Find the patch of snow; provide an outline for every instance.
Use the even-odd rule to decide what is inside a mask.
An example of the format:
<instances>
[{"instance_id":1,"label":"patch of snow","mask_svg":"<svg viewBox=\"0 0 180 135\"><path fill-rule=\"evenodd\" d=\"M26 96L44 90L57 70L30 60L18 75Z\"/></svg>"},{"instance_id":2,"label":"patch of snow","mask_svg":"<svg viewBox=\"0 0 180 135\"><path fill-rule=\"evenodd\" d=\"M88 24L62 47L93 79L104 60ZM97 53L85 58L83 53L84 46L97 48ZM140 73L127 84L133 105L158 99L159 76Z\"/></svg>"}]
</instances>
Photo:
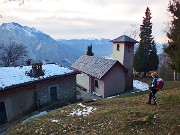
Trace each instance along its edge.
<instances>
[{"instance_id":1,"label":"patch of snow","mask_svg":"<svg viewBox=\"0 0 180 135\"><path fill-rule=\"evenodd\" d=\"M108 56L104 56L105 59L113 59L112 56L112 55Z\"/></svg>"},{"instance_id":2,"label":"patch of snow","mask_svg":"<svg viewBox=\"0 0 180 135\"><path fill-rule=\"evenodd\" d=\"M86 106L81 103L78 104L78 105L85 108Z\"/></svg>"},{"instance_id":3,"label":"patch of snow","mask_svg":"<svg viewBox=\"0 0 180 135\"><path fill-rule=\"evenodd\" d=\"M97 93L98 92L93 91L93 95L99 96L100 98L101 94Z\"/></svg>"},{"instance_id":4,"label":"patch of snow","mask_svg":"<svg viewBox=\"0 0 180 135\"><path fill-rule=\"evenodd\" d=\"M142 92L140 91L135 91L138 92Z\"/></svg>"},{"instance_id":5,"label":"patch of snow","mask_svg":"<svg viewBox=\"0 0 180 135\"><path fill-rule=\"evenodd\" d=\"M29 120L30 119L43 115L47 113L46 111L42 111L44 112L39 112L39 113L32 116L23 121L23 123Z\"/></svg>"},{"instance_id":6,"label":"patch of snow","mask_svg":"<svg viewBox=\"0 0 180 135\"><path fill-rule=\"evenodd\" d=\"M37 33L42 33L42 32L33 27L34 28L30 28L32 32ZM28 28L29 28L29 27L28 26Z\"/></svg>"},{"instance_id":7,"label":"patch of snow","mask_svg":"<svg viewBox=\"0 0 180 135\"><path fill-rule=\"evenodd\" d=\"M27 30L27 34L29 37L33 37L32 33L31 33L28 31Z\"/></svg>"},{"instance_id":8,"label":"patch of snow","mask_svg":"<svg viewBox=\"0 0 180 135\"><path fill-rule=\"evenodd\" d=\"M80 109L75 110L75 109L67 116L76 116L74 115L79 116L86 116L90 114L91 113L96 110L96 108L90 107L88 107L84 105L81 103L77 105L79 105L84 108L82 110Z\"/></svg>"},{"instance_id":9,"label":"patch of snow","mask_svg":"<svg viewBox=\"0 0 180 135\"><path fill-rule=\"evenodd\" d=\"M34 36L30 33L42 33L42 32L33 27L34 28L31 28L27 26L23 26L17 23L13 22L9 23L3 23L2 29L3 27L3 29L12 30L24 30L27 34L27 35L31 37L32 36Z\"/></svg>"},{"instance_id":10,"label":"patch of snow","mask_svg":"<svg viewBox=\"0 0 180 135\"><path fill-rule=\"evenodd\" d=\"M60 121L57 119L53 119L52 122L54 123L58 123Z\"/></svg>"},{"instance_id":11,"label":"patch of snow","mask_svg":"<svg viewBox=\"0 0 180 135\"><path fill-rule=\"evenodd\" d=\"M137 92L131 92L133 94Z\"/></svg>"},{"instance_id":12,"label":"patch of snow","mask_svg":"<svg viewBox=\"0 0 180 135\"><path fill-rule=\"evenodd\" d=\"M114 96L106 97L109 99L114 98L120 95L116 95Z\"/></svg>"},{"instance_id":13,"label":"patch of snow","mask_svg":"<svg viewBox=\"0 0 180 135\"><path fill-rule=\"evenodd\" d=\"M134 87L139 90L144 91L149 89L149 85L147 83L143 83L143 82L137 80L133 80L133 87Z\"/></svg>"},{"instance_id":14,"label":"patch of snow","mask_svg":"<svg viewBox=\"0 0 180 135\"><path fill-rule=\"evenodd\" d=\"M97 40L94 38L86 38L88 39L83 39L86 40Z\"/></svg>"},{"instance_id":15,"label":"patch of snow","mask_svg":"<svg viewBox=\"0 0 180 135\"><path fill-rule=\"evenodd\" d=\"M64 58L65 61L69 63L73 63L71 61L66 58Z\"/></svg>"},{"instance_id":16,"label":"patch of snow","mask_svg":"<svg viewBox=\"0 0 180 135\"><path fill-rule=\"evenodd\" d=\"M42 46L42 44L38 44L36 50L38 51Z\"/></svg>"}]
</instances>

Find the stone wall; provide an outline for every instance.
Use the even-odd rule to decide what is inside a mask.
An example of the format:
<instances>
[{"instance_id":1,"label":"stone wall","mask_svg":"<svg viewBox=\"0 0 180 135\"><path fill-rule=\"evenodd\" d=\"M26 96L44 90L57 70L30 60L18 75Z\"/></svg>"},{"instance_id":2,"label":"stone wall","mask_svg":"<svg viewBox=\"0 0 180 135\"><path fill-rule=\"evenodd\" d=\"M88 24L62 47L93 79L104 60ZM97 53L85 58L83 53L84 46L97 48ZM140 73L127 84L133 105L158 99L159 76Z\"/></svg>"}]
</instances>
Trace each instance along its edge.
<instances>
[{"instance_id":1,"label":"stone wall","mask_svg":"<svg viewBox=\"0 0 180 135\"><path fill-rule=\"evenodd\" d=\"M47 104L51 104L50 99L49 87L53 86L57 86L57 100L61 100L69 102L76 102L77 98L76 93L76 74L72 74L74 75L70 75L64 76L48 79L31 84L24 85L16 87L12 89L12 88L3 92L0 92L0 102L3 102L5 105L6 113L7 117L7 121L12 121L36 109L38 109L38 106L42 106Z\"/></svg>"}]
</instances>

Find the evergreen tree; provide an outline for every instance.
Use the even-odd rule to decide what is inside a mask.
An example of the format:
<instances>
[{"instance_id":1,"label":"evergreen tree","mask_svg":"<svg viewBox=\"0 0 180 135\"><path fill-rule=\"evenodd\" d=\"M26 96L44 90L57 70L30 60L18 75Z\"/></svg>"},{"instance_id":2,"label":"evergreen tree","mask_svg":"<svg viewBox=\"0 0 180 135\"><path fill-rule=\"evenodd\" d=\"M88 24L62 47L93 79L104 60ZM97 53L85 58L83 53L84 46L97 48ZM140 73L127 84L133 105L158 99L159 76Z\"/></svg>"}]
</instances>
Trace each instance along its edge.
<instances>
[{"instance_id":1,"label":"evergreen tree","mask_svg":"<svg viewBox=\"0 0 180 135\"><path fill-rule=\"evenodd\" d=\"M87 52L86 54L89 56L93 56L94 55L92 51L92 44L90 45L88 45Z\"/></svg>"},{"instance_id":2,"label":"evergreen tree","mask_svg":"<svg viewBox=\"0 0 180 135\"><path fill-rule=\"evenodd\" d=\"M145 14L145 17L143 17L143 23L144 24L140 25L140 41L139 46L136 52L134 57L134 61L133 63L135 71L140 72L144 72L144 74L145 76L147 72L152 71L156 71L158 68L159 61L156 48L156 43L155 45L154 39L152 35L152 25L151 21L150 21L152 17L151 18L151 13L149 8L147 7Z\"/></svg>"},{"instance_id":3,"label":"evergreen tree","mask_svg":"<svg viewBox=\"0 0 180 135\"><path fill-rule=\"evenodd\" d=\"M171 0L169 4L168 10L172 15L171 27L170 28L168 33L167 31L167 37L169 38L168 45L164 50L168 55L170 58L172 63L171 64L172 70L173 68L176 72L180 73L180 2L179 2L176 0Z\"/></svg>"}]
</instances>

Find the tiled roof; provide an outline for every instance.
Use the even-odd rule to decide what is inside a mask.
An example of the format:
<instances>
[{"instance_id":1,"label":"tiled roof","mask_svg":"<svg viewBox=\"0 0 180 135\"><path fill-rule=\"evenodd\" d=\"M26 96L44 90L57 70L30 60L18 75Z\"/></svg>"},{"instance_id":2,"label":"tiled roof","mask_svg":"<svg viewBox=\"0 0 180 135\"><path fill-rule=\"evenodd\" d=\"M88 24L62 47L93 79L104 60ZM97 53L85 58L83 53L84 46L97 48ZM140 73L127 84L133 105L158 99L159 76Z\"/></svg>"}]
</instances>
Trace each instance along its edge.
<instances>
[{"instance_id":1,"label":"tiled roof","mask_svg":"<svg viewBox=\"0 0 180 135\"><path fill-rule=\"evenodd\" d=\"M95 57L93 56L82 55L84 56L81 56L74 64L73 63L71 67L81 72L85 73L89 75L97 78L100 79L110 70L113 66L114 65L117 63L119 64L125 69L123 65L118 61L109 59Z\"/></svg>"},{"instance_id":2,"label":"tiled roof","mask_svg":"<svg viewBox=\"0 0 180 135\"><path fill-rule=\"evenodd\" d=\"M138 43L139 42L125 35L123 35L119 37L110 41L111 42L117 43L126 42Z\"/></svg>"}]
</instances>

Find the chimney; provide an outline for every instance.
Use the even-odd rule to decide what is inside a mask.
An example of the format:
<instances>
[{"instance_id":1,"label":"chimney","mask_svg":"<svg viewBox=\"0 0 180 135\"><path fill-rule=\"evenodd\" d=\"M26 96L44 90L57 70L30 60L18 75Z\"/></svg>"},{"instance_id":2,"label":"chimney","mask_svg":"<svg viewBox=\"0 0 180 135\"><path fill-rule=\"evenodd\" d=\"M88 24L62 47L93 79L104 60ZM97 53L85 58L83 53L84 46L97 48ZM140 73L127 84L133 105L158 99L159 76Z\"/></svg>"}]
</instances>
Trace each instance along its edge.
<instances>
[{"instance_id":1,"label":"chimney","mask_svg":"<svg viewBox=\"0 0 180 135\"><path fill-rule=\"evenodd\" d=\"M33 60L29 59L27 60L26 61L26 65L29 66L31 65L31 61Z\"/></svg>"},{"instance_id":2,"label":"chimney","mask_svg":"<svg viewBox=\"0 0 180 135\"><path fill-rule=\"evenodd\" d=\"M37 77L45 75L44 74L43 70L42 69L42 63L36 63L32 65L31 76L33 77Z\"/></svg>"},{"instance_id":3,"label":"chimney","mask_svg":"<svg viewBox=\"0 0 180 135\"><path fill-rule=\"evenodd\" d=\"M90 56L94 56L94 53L92 51L92 45L93 44L89 45L88 44L87 51L86 55Z\"/></svg>"}]
</instances>

